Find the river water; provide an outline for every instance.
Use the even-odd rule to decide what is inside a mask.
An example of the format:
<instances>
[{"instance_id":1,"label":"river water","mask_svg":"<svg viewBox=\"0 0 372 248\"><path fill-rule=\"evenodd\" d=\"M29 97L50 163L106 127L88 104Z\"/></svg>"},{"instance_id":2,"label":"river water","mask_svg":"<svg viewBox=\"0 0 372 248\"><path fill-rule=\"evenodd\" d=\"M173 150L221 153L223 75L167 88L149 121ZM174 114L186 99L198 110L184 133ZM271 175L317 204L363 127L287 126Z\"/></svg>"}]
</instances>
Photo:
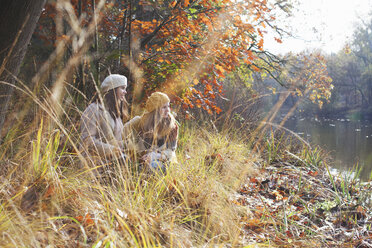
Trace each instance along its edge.
<instances>
[{"instance_id":1,"label":"river water","mask_svg":"<svg viewBox=\"0 0 372 248\"><path fill-rule=\"evenodd\" d=\"M362 180L368 180L372 170L372 122L355 121L351 121L348 119L340 119L332 120L328 119L306 118L291 118L283 125L287 128L295 132L305 139L313 144L319 145L327 151L329 151L331 156L335 161L330 165L342 171L346 171L357 164L363 168L360 176Z\"/></svg>"}]
</instances>

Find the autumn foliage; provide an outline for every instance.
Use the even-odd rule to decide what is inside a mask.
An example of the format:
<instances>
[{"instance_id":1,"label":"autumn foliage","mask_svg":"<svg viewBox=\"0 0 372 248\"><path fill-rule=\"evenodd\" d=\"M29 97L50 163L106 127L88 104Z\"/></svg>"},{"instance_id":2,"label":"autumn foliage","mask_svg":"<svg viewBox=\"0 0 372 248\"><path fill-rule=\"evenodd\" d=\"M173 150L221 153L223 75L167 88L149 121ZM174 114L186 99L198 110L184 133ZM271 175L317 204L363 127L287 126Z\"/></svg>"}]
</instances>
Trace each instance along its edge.
<instances>
[{"instance_id":1,"label":"autumn foliage","mask_svg":"<svg viewBox=\"0 0 372 248\"><path fill-rule=\"evenodd\" d=\"M332 78L328 74L326 63L326 59L318 52L307 54L302 53L294 57L290 58L291 62L291 67L284 71L285 78L287 79L288 86L294 90L293 94L300 96L305 96L309 98L312 102L316 104L321 108L325 102L329 102L331 95L331 91L333 88L332 82Z\"/></svg>"},{"instance_id":2,"label":"autumn foliage","mask_svg":"<svg viewBox=\"0 0 372 248\"><path fill-rule=\"evenodd\" d=\"M265 55L264 45L265 35L268 29L276 27L274 11L282 7L277 3L270 3L265 0L242 1L224 0L203 0L199 1L185 0L175 0L153 1L149 0L135 1L104 1L104 7L97 12L97 6L103 1L78 0L64 1L63 9L73 8L75 15L71 19L79 20L80 26L84 28L92 19L97 21L97 40L93 46L96 60L111 71L122 71L128 74L147 94L156 89L160 89L166 91L182 104L184 109L197 107L205 109L209 113L222 111L215 103L216 97L223 93L223 79L238 66L244 65L254 72L261 71L258 61ZM49 45L54 45L60 39L68 39L68 32L58 32L55 24L58 20L58 9L62 7L57 5L53 2L49 2L46 6L40 20L37 35ZM71 22L67 21L65 29L77 29ZM275 41L282 42L278 36Z\"/></svg>"},{"instance_id":3,"label":"autumn foliage","mask_svg":"<svg viewBox=\"0 0 372 248\"><path fill-rule=\"evenodd\" d=\"M274 41L281 43L281 34L276 22L276 15L285 8L286 1L282 2L261 0L245 1L221 0L170 0L154 1L150 0L128 1L70 0L58 5L53 2L47 4L43 12L36 35L47 44L54 46L61 40L65 40L72 48L76 42L70 39L71 31L80 32L91 22L97 22L96 33L91 49L92 55L86 57L82 63L94 70L97 82L109 72L118 72L129 76L133 85L130 90L133 95L132 103L139 103L143 96L157 90L165 91L186 110L190 108L201 108L210 113L221 113L221 109L216 103L217 98L222 95L225 77L243 66L248 74L279 74L289 77L287 84L301 96L306 90L306 96L321 106L329 97L331 86L324 61L320 55L309 56L301 55L290 58L297 64L289 70L279 63L280 59L264 49L266 34L270 30L277 34ZM76 87L85 94L89 87L81 88L81 81L85 82L84 71L76 70ZM56 23L60 22L61 9L67 12L71 9L63 30L56 30ZM80 23L81 31L75 24Z\"/></svg>"}]
</instances>

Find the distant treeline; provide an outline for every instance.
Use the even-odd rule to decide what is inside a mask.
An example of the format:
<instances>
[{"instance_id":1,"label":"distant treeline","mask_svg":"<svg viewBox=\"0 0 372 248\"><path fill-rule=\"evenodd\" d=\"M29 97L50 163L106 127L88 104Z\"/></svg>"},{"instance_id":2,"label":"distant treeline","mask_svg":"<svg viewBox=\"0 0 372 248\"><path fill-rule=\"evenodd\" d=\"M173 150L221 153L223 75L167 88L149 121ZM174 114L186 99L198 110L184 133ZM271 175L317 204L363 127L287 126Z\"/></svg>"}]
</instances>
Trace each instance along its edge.
<instances>
[{"instance_id":1,"label":"distant treeline","mask_svg":"<svg viewBox=\"0 0 372 248\"><path fill-rule=\"evenodd\" d=\"M276 87L276 92L291 91L295 92L288 96L284 103L283 109L289 109L297 103L297 114L306 115L313 115L315 114L330 117L343 118L343 117L357 120L361 120L365 119L372 120L372 17L358 26L354 32L352 40L340 52L328 55L324 55L324 62L326 65L328 74L332 79L333 88L331 91L331 97L325 100L321 108L312 101L308 101L300 95L296 93L296 87L301 87L300 82L296 82L288 87ZM264 81L271 86L268 87L275 87L275 83L271 78ZM306 85L313 80L314 75L310 75L304 80ZM277 93L270 101L274 103L280 99ZM282 80L286 82L291 80L288 73ZM293 70L299 70L295 64L288 66ZM304 52L311 56L311 52ZM299 104L297 102L301 100Z\"/></svg>"},{"instance_id":2,"label":"distant treeline","mask_svg":"<svg viewBox=\"0 0 372 248\"><path fill-rule=\"evenodd\" d=\"M332 92L332 96L329 103L325 105L323 109L318 111L322 114L335 115L343 114L356 119L372 119L372 19L365 22L356 29L354 33L353 38L350 44L346 45L344 49L337 54L333 54L327 57L327 65L329 74L333 80L333 85L335 86Z\"/></svg>"}]
</instances>

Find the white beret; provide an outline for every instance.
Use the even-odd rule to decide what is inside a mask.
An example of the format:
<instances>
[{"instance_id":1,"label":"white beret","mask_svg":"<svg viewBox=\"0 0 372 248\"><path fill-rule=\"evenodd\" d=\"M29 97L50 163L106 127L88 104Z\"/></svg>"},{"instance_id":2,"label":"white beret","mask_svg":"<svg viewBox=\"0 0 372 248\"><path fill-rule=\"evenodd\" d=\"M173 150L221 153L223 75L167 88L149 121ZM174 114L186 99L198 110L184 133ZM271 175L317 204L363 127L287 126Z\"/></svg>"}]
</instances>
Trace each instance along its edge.
<instances>
[{"instance_id":1,"label":"white beret","mask_svg":"<svg viewBox=\"0 0 372 248\"><path fill-rule=\"evenodd\" d=\"M112 89L114 89L118 87L123 86L127 87L127 79L125 76L118 74L111 74L105 78L101 85L101 89L103 93L105 93Z\"/></svg>"}]
</instances>

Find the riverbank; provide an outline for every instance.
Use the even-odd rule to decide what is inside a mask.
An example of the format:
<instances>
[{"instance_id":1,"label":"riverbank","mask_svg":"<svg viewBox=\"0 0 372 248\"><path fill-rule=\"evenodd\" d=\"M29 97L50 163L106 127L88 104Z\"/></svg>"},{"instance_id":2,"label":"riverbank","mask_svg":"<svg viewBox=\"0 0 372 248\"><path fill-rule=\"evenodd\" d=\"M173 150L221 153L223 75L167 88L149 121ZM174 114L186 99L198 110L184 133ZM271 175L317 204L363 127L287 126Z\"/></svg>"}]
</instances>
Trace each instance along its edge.
<instances>
[{"instance_id":1,"label":"riverbank","mask_svg":"<svg viewBox=\"0 0 372 248\"><path fill-rule=\"evenodd\" d=\"M372 156L371 152L372 148L372 123L365 121L352 121L348 119L333 119L317 117L313 117L311 118L291 118L283 125L287 128L291 130L305 140L321 147L326 150L333 159L330 161L329 165L336 168L341 171L348 171L356 165L362 168L361 175L362 180L368 181L372 170Z\"/></svg>"},{"instance_id":2,"label":"riverbank","mask_svg":"<svg viewBox=\"0 0 372 248\"><path fill-rule=\"evenodd\" d=\"M179 162L169 168L166 175L142 173L132 169L128 171L118 164L109 166L110 176L101 178L94 176L91 168L81 168L81 161L68 142L59 135L57 130L41 132L35 138L31 151L19 148L18 156L10 156L8 143L0 147L3 156L8 156L2 163L0 228L1 234L0 245L4 247L155 247L251 247L292 247L353 246L368 247L371 243L371 204L369 200L371 185L350 177L339 178L328 172L326 160L321 150L313 149L280 135L269 134L253 144L246 143L250 139L241 133L209 131L200 126L182 126L178 151ZM128 168L137 168L134 163Z\"/></svg>"},{"instance_id":3,"label":"riverbank","mask_svg":"<svg viewBox=\"0 0 372 248\"><path fill-rule=\"evenodd\" d=\"M257 175L252 177L239 189L235 203L242 205L252 210L252 215L242 221L244 232L244 239L251 242L276 247L372 247L372 229L371 192L372 186L371 182L363 183L352 174L346 174L332 175L328 168L324 166L316 167L306 165L302 159L294 157L295 158L279 160L267 166L259 168Z\"/></svg>"}]
</instances>

